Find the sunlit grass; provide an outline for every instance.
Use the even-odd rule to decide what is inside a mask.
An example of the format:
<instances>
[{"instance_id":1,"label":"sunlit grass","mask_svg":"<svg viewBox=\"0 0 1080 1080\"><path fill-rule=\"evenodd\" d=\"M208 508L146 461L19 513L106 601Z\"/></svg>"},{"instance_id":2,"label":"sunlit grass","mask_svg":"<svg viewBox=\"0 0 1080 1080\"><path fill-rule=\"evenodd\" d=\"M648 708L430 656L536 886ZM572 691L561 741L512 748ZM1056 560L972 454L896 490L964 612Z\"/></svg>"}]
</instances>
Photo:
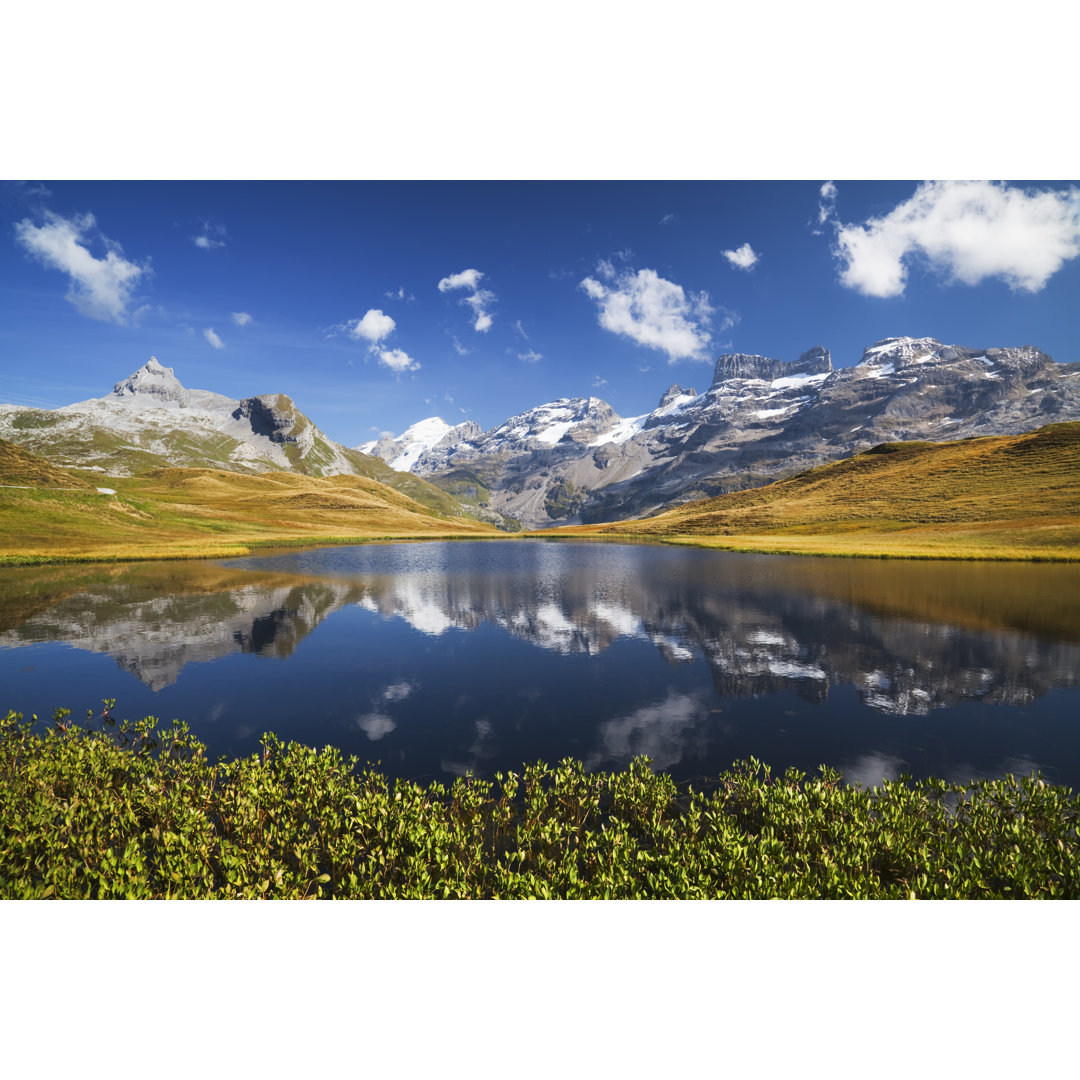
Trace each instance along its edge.
<instances>
[{"instance_id":1,"label":"sunlit grass","mask_svg":"<svg viewBox=\"0 0 1080 1080\"><path fill-rule=\"evenodd\" d=\"M0 486L0 565L30 565L52 562L239 556L259 547L362 542L378 538L483 535L493 530L465 516L440 515L374 479L345 475L321 478L281 472L252 475L208 469L158 469L142 476L97 481L117 494L101 494L77 476L50 466L21 451L7 456L7 476L36 482L28 487Z\"/></svg>"},{"instance_id":2,"label":"sunlit grass","mask_svg":"<svg viewBox=\"0 0 1080 1080\"><path fill-rule=\"evenodd\" d=\"M800 554L913 558L1059 560L1080 560L1080 423L1055 424L1020 436L978 438L946 443L892 443L766 486L685 504L647 519L558 529L558 535L639 537L729 550Z\"/></svg>"}]
</instances>

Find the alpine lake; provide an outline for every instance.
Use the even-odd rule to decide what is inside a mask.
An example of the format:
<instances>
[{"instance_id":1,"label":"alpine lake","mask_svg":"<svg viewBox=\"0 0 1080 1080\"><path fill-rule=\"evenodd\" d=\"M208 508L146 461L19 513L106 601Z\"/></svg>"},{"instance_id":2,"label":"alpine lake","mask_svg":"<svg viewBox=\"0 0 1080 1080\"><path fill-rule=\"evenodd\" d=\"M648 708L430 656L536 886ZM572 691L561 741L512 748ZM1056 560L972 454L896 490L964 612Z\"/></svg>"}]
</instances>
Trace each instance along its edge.
<instances>
[{"instance_id":1,"label":"alpine lake","mask_svg":"<svg viewBox=\"0 0 1080 1080\"><path fill-rule=\"evenodd\" d=\"M574 757L591 769L615 769L641 753L677 780L701 784L751 755L781 772L790 765L813 775L820 763L841 768L848 782L870 786L905 773L959 781L1040 771L1045 779L1080 789L1080 564L904 561L739 554L663 545L536 540L384 543L293 551L221 561L73 565L0 569L0 707L47 719L58 706L100 722L103 699L115 699L115 719L183 719L213 757L257 754L263 732L317 747L333 745L389 775L428 783Z\"/></svg>"}]
</instances>

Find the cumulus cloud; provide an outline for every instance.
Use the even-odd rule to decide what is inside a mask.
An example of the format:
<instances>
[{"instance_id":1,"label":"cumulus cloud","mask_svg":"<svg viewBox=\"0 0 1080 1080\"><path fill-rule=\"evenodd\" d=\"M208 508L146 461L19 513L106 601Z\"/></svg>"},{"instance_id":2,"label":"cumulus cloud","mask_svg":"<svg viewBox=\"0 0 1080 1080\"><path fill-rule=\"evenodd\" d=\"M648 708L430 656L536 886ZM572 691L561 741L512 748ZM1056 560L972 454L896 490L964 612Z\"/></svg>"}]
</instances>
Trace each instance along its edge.
<instances>
[{"instance_id":1,"label":"cumulus cloud","mask_svg":"<svg viewBox=\"0 0 1080 1080\"><path fill-rule=\"evenodd\" d=\"M597 304L599 325L610 331L629 338L637 344L665 352L671 364L679 359L704 359L711 339L710 326L714 312L707 293L686 293L680 285L662 278L652 269L617 271L610 262L603 260L597 266L598 278L587 277L580 282L580 288Z\"/></svg>"},{"instance_id":2,"label":"cumulus cloud","mask_svg":"<svg viewBox=\"0 0 1080 1080\"><path fill-rule=\"evenodd\" d=\"M369 309L363 317L348 324L350 335L358 339L366 340L374 345L385 338L394 331L396 324L393 318L385 314L379 309Z\"/></svg>"},{"instance_id":3,"label":"cumulus cloud","mask_svg":"<svg viewBox=\"0 0 1080 1080\"><path fill-rule=\"evenodd\" d=\"M45 210L45 224L38 226L26 218L15 225L16 242L46 267L64 272L71 278L66 298L82 314L90 318L125 325L128 321L128 306L132 302L134 290L139 281L151 273L149 264L140 265L124 258L121 246L98 232L94 216L89 213L68 219ZM95 257L89 246L96 238L105 251L104 257Z\"/></svg>"},{"instance_id":4,"label":"cumulus cloud","mask_svg":"<svg viewBox=\"0 0 1080 1080\"><path fill-rule=\"evenodd\" d=\"M403 287L399 286L398 290L393 290L385 292L385 297L389 300L398 300L407 302L411 302L415 300L415 296L409 292L408 295Z\"/></svg>"},{"instance_id":5,"label":"cumulus cloud","mask_svg":"<svg viewBox=\"0 0 1080 1080\"><path fill-rule=\"evenodd\" d=\"M376 354L379 362L383 364L399 374L404 372L417 370L422 366L401 349L388 350L384 349L379 349Z\"/></svg>"},{"instance_id":6,"label":"cumulus cloud","mask_svg":"<svg viewBox=\"0 0 1080 1080\"><path fill-rule=\"evenodd\" d=\"M243 312L233 312L231 315L232 321L238 326L243 327L247 325L252 321L252 317L249 313Z\"/></svg>"},{"instance_id":7,"label":"cumulus cloud","mask_svg":"<svg viewBox=\"0 0 1080 1080\"><path fill-rule=\"evenodd\" d=\"M543 354L531 349L526 352L517 354L519 360L528 363L535 363L543 359Z\"/></svg>"},{"instance_id":8,"label":"cumulus cloud","mask_svg":"<svg viewBox=\"0 0 1080 1080\"><path fill-rule=\"evenodd\" d=\"M211 346L216 349L221 349L225 347L223 342L213 328L208 328L203 331L204 337Z\"/></svg>"},{"instance_id":9,"label":"cumulus cloud","mask_svg":"<svg viewBox=\"0 0 1080 1080\"><path fill-rule=\"evenodd\" d=\"M723 254L733 267L748 271L757 263L760 257L752 248L749 243L744 243L739 248L732 250L724 250Z\"/></svg>"},{"instance_id":10,"label":"cumulus cloud","mask_svg":"<svg viewBox=\"0 0 1080 1080\"><path fill-rule=\"evenodd\" d=\"M191 238L194 245L203 250L215 250L226 246L226 232L223 226L203 221L203 227L201 232Z\"/></svg>"},{"instance_id":11,"label":"cumulus cloud","mask_svg":"<svg viewBox=\"0 0 1080 1080\"><path fill-rule=\"evenodd\" d=\"M1015 291L1039 292L1064 263L1080 254L1080 190L1071 187L1068 191L1029 191L990 181L932 181L921 184L912 197L884 216L859 224L834 223L836 234L833 255L841 262L840 283L865 295L884 298L903 295L911 265L919 262L953 282L975 285L988 278L1001 278Z\"/></svg>"},{"instance_id":12,"label":"cumulus cloud","mask_svg":"<svg viewBox=\"0 0 1080 1080\"><path fill-rule=\"evenodd\" d=\"M496 297L491 291L480 287L480 281L484 276L483 272L470 268L439 280L438 287L440 293L462 289L470 289L470 294L461 299L461 303L468 305L473 310L474 316L473 328L478 332L486 332L493 324L493 317L487 310L490 305L496 302Z\"/></svg>"}]
</instances>

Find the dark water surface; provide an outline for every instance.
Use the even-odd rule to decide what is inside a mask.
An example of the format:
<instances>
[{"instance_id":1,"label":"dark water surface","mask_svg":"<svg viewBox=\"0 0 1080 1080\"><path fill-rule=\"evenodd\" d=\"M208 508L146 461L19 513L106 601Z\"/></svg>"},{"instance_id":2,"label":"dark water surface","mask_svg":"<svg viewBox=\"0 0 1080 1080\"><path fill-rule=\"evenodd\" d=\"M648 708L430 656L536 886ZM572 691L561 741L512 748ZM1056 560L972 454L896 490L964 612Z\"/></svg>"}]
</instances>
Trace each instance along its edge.
<instances>
[{"instance_id":1,"label":"dark water surface","mask_svg":"<svg viewBox=\"0 0 1080 1080\"><path fill-rule=\"evenodd\" d=\"M747 755L812 772L822 762L842 768L849 780L871 783L906 772L957 780L1041 770L1046 778L1080 788L1080 565L914 562L747 555L659 546L530 541L394 543L312 550L240 560L0 570L0 708L47 716L57 706L100 712L102 698L115 698L118 718L183 718L215 756L255 753L264 730L320 747L329 743L376 763L388 774L426 781L471 771L481 776L539 759L581 758L589 768L615 768L641 752L680 779L712 776Z\"/></svg>"}]
</instances>

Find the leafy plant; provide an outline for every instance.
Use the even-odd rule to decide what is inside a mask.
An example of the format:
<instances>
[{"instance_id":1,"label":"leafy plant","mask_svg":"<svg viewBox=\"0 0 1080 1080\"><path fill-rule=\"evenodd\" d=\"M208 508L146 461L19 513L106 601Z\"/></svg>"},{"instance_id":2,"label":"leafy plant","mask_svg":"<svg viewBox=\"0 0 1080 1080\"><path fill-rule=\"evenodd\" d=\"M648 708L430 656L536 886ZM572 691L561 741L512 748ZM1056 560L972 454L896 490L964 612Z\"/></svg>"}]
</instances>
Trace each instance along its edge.
<instances>
[{"instance_id":1,"label":"leafy plant","mask_svg":"<svg viewBox=\"0 0 1080 1080\"><path fill-rule=\"evenodd\" d=\"M792 769L778 777L756 759L737 763L705 790L682 789L640 757L619 773L587 773L580 762L538 763L487 780L471 777L424 786L388 778L329 747L320 750L265 735L259 756L214 763L182 722L162 728L154 718L117 724L106 700L99 725L73 722L67 709L56 709L51 725L10 712L0 722L0 897L443 898L941 898L1080 897L1079 799L1036 776L955 785L903 777L870 790L845 785L840 773L823 765L813 779Z\"/></svg>"}]
</instances>

